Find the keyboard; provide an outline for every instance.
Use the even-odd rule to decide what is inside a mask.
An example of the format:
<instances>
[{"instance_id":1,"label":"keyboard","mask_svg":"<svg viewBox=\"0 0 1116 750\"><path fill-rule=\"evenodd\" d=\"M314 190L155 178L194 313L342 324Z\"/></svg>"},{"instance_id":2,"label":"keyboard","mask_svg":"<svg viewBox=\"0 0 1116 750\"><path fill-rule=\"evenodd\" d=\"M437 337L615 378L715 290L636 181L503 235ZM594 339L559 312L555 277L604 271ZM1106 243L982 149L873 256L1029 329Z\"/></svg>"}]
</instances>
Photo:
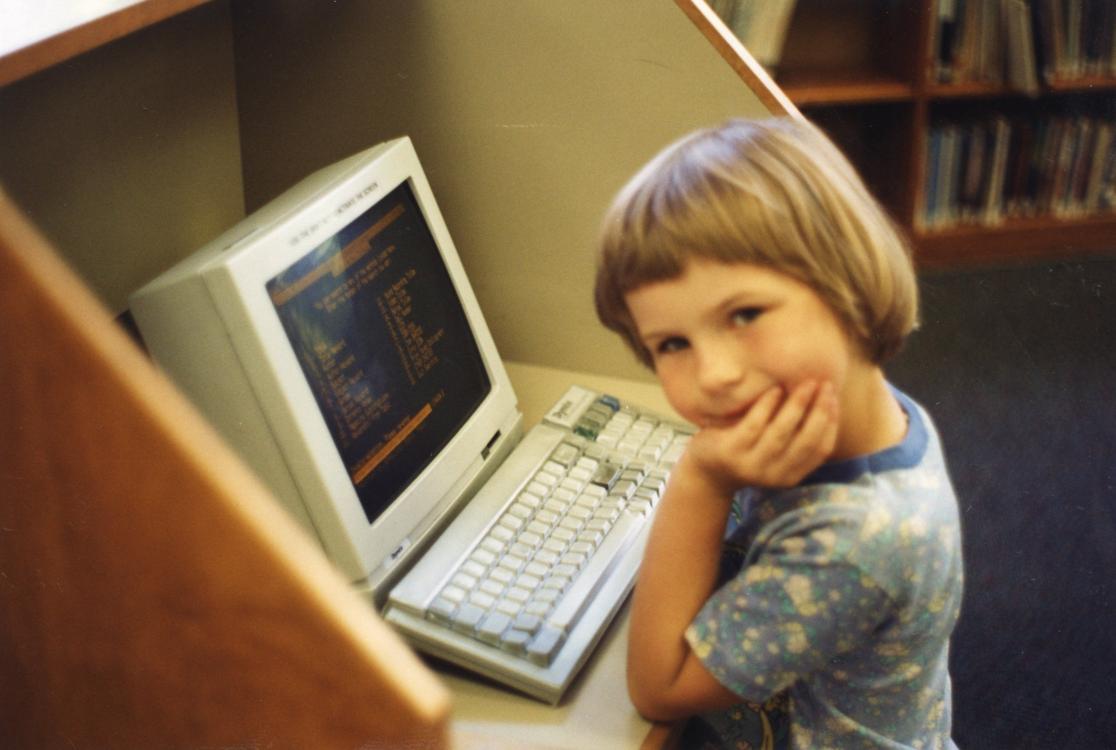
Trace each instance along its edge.
<instances>
[{"instance_id":1,"label":"keyboard","mask_svg":"<svg viewBox=\"0 0 1116 750\"><path fill-rule=\"evenodd\" d=\"M384 617L421 649L552 704L558 702L590 654L633 586L653 512L673 466L684 450L693 430L638 409L613 397L574 386L526 436L496 473L389 595Z\"/></svg>"}]
</instances>

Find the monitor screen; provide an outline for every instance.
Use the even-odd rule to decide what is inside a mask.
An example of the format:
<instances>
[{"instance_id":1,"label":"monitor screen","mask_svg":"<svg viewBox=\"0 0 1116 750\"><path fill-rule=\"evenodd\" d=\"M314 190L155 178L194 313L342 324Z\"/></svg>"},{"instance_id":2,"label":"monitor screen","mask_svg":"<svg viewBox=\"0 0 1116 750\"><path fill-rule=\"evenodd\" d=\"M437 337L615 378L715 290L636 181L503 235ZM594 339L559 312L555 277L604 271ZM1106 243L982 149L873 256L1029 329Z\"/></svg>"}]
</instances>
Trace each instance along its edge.
<instances>
[{"instance_id":1,"label":"monitor screen","mask_svg":"<svg viewBox=\"0 0 1116 750\"><path fill-rule=\"evenodd\" d=\"M375 521L454 435L491 390L484 363L447 269L409 183L403 182L353 221L267 282L267 290L370 524Z\"/></svg>"},{"instance_id":2,"label":"monitor screen","mask_svg":"<svg viewBox=\"0 0 1116 750\"><path fill-rule=\"evenodd\" d=\"M132 311L149 351L271 490L296 521L317 539L334 563L363 591L377 597L479 488L519 439L523 425L514 392L412 142L404 137L384 142L313 172L144 286L130 297Z\"/></svg>"}]
</instances>

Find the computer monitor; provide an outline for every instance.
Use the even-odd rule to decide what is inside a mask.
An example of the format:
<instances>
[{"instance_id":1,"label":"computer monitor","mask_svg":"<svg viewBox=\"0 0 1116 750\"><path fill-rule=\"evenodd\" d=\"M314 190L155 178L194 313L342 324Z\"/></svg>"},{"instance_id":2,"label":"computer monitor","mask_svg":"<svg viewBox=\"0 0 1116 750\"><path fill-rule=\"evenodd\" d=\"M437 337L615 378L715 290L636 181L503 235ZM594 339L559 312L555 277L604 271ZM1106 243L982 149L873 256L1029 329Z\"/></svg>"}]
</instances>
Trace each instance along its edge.
<instances>
[{"instance_id":1,"label":"computer monitor","mask_svg":"<svg viewBox=\"0 0 1116 750\"><path fill-rule=\"evenodd\" d=\"M411 554L418 552L518 440L523 426L512 388L410 140L402 137L367 150L313 174L132 295L130 308L149 352L271 488L286 508L315 536L334 563L359 588L378 599Z\"/></svg>"}]
</instances>

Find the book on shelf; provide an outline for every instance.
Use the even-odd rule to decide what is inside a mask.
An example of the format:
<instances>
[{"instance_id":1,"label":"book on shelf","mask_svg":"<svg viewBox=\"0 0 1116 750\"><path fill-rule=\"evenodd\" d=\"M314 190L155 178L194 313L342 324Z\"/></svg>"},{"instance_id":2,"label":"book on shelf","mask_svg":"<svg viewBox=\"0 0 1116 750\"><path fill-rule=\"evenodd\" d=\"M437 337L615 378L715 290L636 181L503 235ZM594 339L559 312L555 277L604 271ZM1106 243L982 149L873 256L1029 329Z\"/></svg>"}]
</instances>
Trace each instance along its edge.
<instances>
[{"instance_id":1,"label":"book on shelf","mask_svg":"<svg viewBox=\"0 0 1116 750\"><path fill-rule=\"evenodd\" d=\"M1074 80L1087 76L1116 77L1116 0L936 0L932 28L934 57L930 79L938 83L953 84L978 82L1005 86L1031 94L1037 93L1041 79L1049 83Z\"/></svg>"},{"instance_id":2,"label":"book on shelf","mask_svg":"<svg viewBox=\"0 0 1116 750\"><path fill-rule=\"evenodd\" d=\"M780 61L796 0L710 0L709 4L712 10L720 16L758 62L772 70Z\"/></svg>"},{"instance_id":3,"label":"book on shelf","mask_svg":"<svg viewBox=\"0 0 1116 750\"><path fill-rule=\"evenodd\" d=\"M1071 81L1085 77L1116 77L1116 0L1031 0L1036 34L1035 44L1041 61L1040 68L1043 79L1048 83Z\"/></svg>"},{"instance_id":4,"label":"book on shelf","mask_svg":"<svg viewBox=\"0 0 1116 750\"><path fill-rule=\"evenodd\" d=\"M960 121L935 122L928 133L924 153L922 203L917 220L918 228L931 231L967 225L995 226L1012 219L1047 217L1073 219L1116 213L1116 117L1082 117L1059 114L1008 117L1003 114Z\"/></svg>"},{"instance_id":5,"label":"book on shelf","mask_svg":"<svg viewBox=\"0 0 1116 750\"><path fill-rule=\"evenodd\" d=\"M1011 88L1032 95L1039 93L1038 65L1035 50L1031 10L1025 0L1001 0L1001 17L1003 22L1006 82Z\"/></svg>"}]
</instances>

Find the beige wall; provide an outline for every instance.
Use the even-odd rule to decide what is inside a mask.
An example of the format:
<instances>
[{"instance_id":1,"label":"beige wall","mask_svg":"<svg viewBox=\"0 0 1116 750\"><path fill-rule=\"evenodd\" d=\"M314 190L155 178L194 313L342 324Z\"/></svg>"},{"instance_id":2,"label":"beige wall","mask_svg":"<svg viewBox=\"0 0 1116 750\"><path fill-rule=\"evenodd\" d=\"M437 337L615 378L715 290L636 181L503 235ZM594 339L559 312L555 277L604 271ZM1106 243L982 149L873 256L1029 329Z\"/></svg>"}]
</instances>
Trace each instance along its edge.
<instances>
[{"instance_id":1,"label":"beige wall","mask_svg":"<svg viewBox=\"0 0 1116 750\"><path fill-rule=\"evenodd\" d=\"M124 38L4 88L0 88L0 182L113 312L124 310L128 293L244 215L231 33L227 2L215 2Z\"/></svg>"},{"instance_id":2,"label":"beige wall","mask_svg":"<svg viewBox=\"0 0 1116 750\"><path fill-rule=\"evenodd\" d=\"M0 180L114 312L123 309L127 293L200 245L314 168L392 136L412 135L501 351L507 359L622 376L648 377L612 335L600 328L591 309L592 248L601 212L622 182L659 148L688 130L736 115L763 115L763 107L672 0L356 0L338 3L262 0L219 0L0 90Z\"/></svg>"},{"instance_id":3,"label":"beige wall","mask_svg":"<svg viewBox=\"0 0 1116 750\"><path fill-rule=\"evenodd\" d=\"M615 375L647 376L614 336L600 328L591 309L592 248L601 212L622 182L659 148L688 130L733 115L763 115L760 103L672 0L437 0L354 2L303 9L297 2L262 1L243 4L236 16L240 113L248 205L258 205L309 170L384 139L405 133L412 136L504 358Z\"/></svg>"}]
</instances>

